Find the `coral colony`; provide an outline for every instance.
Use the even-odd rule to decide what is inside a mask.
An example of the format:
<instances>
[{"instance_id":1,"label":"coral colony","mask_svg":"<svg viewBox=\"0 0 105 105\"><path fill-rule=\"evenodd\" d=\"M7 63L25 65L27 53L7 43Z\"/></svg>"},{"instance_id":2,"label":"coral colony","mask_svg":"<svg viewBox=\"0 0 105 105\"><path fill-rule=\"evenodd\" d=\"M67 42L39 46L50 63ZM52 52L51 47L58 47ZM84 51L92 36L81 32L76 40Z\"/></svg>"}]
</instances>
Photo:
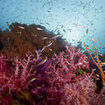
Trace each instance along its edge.
<instances>
[{"instance_id":1,"label":"coral colony","mask_svg":"<svg viewBox=\"0 0 105 105\"><path fill-rule=\"evenodd\" d=\"M81 48L74 47L72 46L66 45L66 49L58 54L55 53L52 57L46 57L48 56L43 57L43 51L53 45L53 41L42 48L34 51L34 53L28 52L24 58L12 57L7 56L7 54L1 54L0 59L0 105L105 105L105 75L102 66L103 63L99 61L99 56L97 52L96 53L94 52L90 49L84 44L85 47L87 52L90 56L83 54ZM96 85L97 80L96 75L99 75L101 80L102 80L102 87L99 92L96 90L100 87ZM99 74L95 74L95 72L90 68L91 59L92 59L95 66L100 72ZM89 51L92 51L92 52L96 58L96 61L93 56ZM55 39L58 37L54 37L51 39ZM23 30L23 27L19 27L22 28ZM45 36L44 39L46 39ZM101 44L103 47L102 43Z\"/></svg>"}]
</instances>

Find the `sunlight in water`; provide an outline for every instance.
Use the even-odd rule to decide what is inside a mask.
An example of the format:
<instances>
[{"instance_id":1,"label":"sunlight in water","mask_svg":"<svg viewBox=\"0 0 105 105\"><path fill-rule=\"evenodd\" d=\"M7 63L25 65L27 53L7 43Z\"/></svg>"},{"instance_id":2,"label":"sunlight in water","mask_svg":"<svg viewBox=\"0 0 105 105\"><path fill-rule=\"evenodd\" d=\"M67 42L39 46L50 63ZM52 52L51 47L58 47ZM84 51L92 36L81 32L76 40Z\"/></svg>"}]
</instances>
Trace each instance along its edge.
<instances>
[{"instance_id":1,"label":"sunlight in water","mask_svg":"<svg viewBox=\"0 0 105 105\"><path fill-rule=\"evenodd\" d=\"M0 0L0 12L1 16L0 23L0 29L4 30L9 27L8 26L6 23L10 24L14 22L18 22L24 24L36 24L44 26L47 30L52 31L55 33L60 33L68 42L74 44L72 45L77 45L79 41L85 42L91 47L95 46L94 45L94 41L96 42L97 49L99 49L99 52L102 52L102 48L98 42L97 39L99 36L102 41L104 45L105 43L104 39L105 33L105 31L103 27L105 27L105 0L22 0L24 1L18 0Z\"/></svg>"}]
</instances>

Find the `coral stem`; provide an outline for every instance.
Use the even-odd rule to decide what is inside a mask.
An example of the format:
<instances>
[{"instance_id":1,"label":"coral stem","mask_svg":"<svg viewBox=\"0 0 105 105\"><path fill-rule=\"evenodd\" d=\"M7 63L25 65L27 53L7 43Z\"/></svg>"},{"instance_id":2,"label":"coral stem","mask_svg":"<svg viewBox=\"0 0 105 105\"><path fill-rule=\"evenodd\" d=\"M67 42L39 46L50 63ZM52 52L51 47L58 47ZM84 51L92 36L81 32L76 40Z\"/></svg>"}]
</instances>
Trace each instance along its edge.
<instances>
[{"instance_id":1,"label":"coral stem","mask_svg":"<svg viewBox=\"0 0 105 105\"><path fill-rule=\"evenodd\" d=\"M96 53L87 47L86 44L84 43L84 46L85 46L86 50L95 64L96 64L97 67L97 66L101 73L102 80L103 84L105 84L105 75L103 71L99 60L99 57L97 52ZM90 54L89 50L94 54L97 60L97 62L95 60L92 55ZM98 62L98 63L97 63Z\"/></svg>"}]
</instances>

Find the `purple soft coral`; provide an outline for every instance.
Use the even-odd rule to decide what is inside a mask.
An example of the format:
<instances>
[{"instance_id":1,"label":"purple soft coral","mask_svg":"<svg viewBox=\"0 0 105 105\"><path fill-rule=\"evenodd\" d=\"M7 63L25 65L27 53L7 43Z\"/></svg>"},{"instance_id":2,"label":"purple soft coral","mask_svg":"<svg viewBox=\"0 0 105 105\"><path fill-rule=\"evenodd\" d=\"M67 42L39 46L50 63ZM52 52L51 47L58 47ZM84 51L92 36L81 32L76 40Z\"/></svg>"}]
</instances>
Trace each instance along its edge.
<instances>
[{"instance_id":1,"label":"purple soft coral","mask_svg":"<svg viewBox=\"0 0 105 105\"><path fill-rule=\"evenodd\" d=\"M84 104L88 105L91 104L91 100L93 100L97 95L95 92L96 87L94 81L93 83L92 74L90 75L84 72L84 74L80 75L76 75L75 72L79 69L89 69L89 61L86 55L82 54L80 49L77 50L75 47L70 47L66 46L66 52L62 52L58 55L54 54L56 55L51 59L53 60L47 60L47 62L40 65L36 67L37 73L37 77L36 81L34 81L33 85L32 92L37 98L39 100L37 104L40 105L61 105L77 105ZM95 102L96 100L93 102L96 104ZM36 87L39 86L38 88ZM88 103L87 101L88 99ZM41 97L43 98L40 98Z\"/></svg>"},{"instance_id":2,"label":"purple soft coral","mask_svg":"<svg viewBox=\"0 0 105 105\"><path fill-rule=\"evenodd\" d=\"M12 93L16 93L20 91L26 91L30 93L30 94L35 97L32 97L32 103L36 105L63 105L79 105L83 104L88 105L96 105L97 99L97 95L95 92L96 87L94 82L93 81L92 74L89 74L85 72L82 74L76 74L77 70L82 69L89 69L89 61L86 55L82 54L80 49L76 49L75 47L70 47L66 46L66 51L62 52L58 55L55 54L53 58L49 60L46 56L44 60L43 60L41 56L42 52L43 51L45 47L41 50L36 51L37 57L36 55L36 60L32 53L28 53L24 59L19 60L18 58L10 59L3 55L1 55L0 60L0 98L2 98L2 100L0 103L4 102L9 104L7 101L12 99L11 95ZM7 96L5 97L3 99L3 96Z\"/></svg>"}]
</instances>

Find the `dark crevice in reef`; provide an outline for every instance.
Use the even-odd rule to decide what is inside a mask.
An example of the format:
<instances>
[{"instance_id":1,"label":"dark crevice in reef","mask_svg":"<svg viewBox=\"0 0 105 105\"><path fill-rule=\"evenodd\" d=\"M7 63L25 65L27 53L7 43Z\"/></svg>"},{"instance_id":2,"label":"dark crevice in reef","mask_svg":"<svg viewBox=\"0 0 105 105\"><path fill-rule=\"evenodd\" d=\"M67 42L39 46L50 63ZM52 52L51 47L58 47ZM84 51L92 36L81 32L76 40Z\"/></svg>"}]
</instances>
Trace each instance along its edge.
<instances>
[{"instance_id":1,"label":"dark crevice in reef","mask_svg":"<svg viewBox=\"0 0 105 105\"><path fill-rule=\"evenodd\" d=\"M30 51L34 53L35 53L35 49L41 49L45 46L48 45L48 44L53 42L53 43L50 47L46 48L43 52L43 56L49 56L47 57L51 58L55 52L56 53L58 54L60 51L65 50L65 44L66 44L62 38L60 37L55 40L54 39L50 39L55 36L55 34L46 30L44 27L37 25L33 24L28 26L29 25L24 24L14 23L9 26L9 27L11 31L8 31L8 30L1 32L0 30L0 53L4 53L11 57L17 56L17 57L21 58L25 57L25 54L29 51Z\"/></svg>"}]
</instances>

